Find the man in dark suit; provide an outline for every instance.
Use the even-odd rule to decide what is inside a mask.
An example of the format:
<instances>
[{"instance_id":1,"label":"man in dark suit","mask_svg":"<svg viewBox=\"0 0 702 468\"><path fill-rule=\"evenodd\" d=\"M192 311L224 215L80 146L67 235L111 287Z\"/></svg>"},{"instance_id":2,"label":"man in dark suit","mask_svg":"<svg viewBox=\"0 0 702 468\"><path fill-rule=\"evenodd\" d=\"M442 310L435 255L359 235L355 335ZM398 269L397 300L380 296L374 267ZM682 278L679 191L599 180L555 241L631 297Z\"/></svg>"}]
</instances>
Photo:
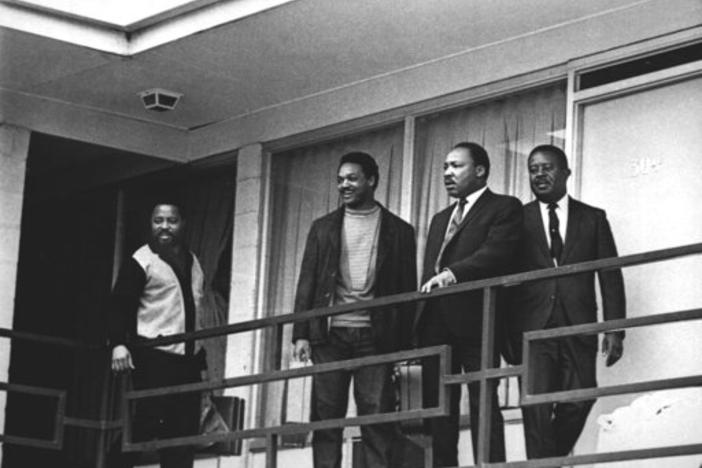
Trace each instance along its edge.
<instances>
[{"instance_id":1,"label":"man in dark suit","mask_svg":"<svg viewBox=\"0 0 702 468\"><path fill-rule=\"evenodd\" d=\"M517 249L522 221L521 204L516 198L492 193L485 185L491 168L486 150L476 143L459 143L447 154L444 165L444 184L449 195L458 201L435 215L431 223L426 245L421 292L427 293L437 287L502 275L510 270ZM470 292L429 300L418 314L416 326L418 342L421 347L443 344L452 345L452 373L479 371L481 355L482 289ZM428 427L433 437L434 466L458 466L458 443L460 386L452 386L449 394L450 416L428 420ZM497 380L491 388L492 408L491 419L492 423L490 460L496 462L505 460L503 419L498 405L496 392ZM425 407L437 406L438 402L438 367L435 359L426 359L423 370L423 391ZM473 453L476 453L480 383L472 383L468 385ZM494 365L500 365L497 352Z\"/></svg>"},{"instance_id":2,"label":"man in dark suit","mask_svg":"<svg viewBox=\"0 0 702 468\"><path fill-rule=\"evenodd\" d=\"M524 206L524 232L520 255L521 268L525 271L547 268L617 256L615 243L604 211L584 204L566 195L566 185L570 172L566 155L559 147L543 145L533 149L528 158L528 166L531 188L537 199ZM593 322L597 321L594 279L594 272L523 284L516 290L510 323L521 339L521 332ZM592 387L596 386L597 336L587 335L532 342L529 359L532 393L539 393ZM523 407L525 437L528 459L568 455L578 439L594 400ZM598 271L604 320L625 318L625 298L621 270ZM622 356L623 332L605 333L602 348L607 367L613 364ZM521 352L521 342L514 349Z\"/></svg>"},{"instance_id":3,"label":"man in dark suit","mask_svg":"<svg viewBox=\"0 0 702 468\"><path fill-rule=\"evenodd\" d=\"M416 289L416 254L414 229L375 201L374 193L378 183L378 168L372 157L366 153L354 152L341 156L336 183L344 206L314 221L308 236L302 263L295 303L295 312L338 304L353 303ZM296 323L293 332L294 355L301 360L311 359L316 364L391 352L410 345L413 306L408 305L384 310L360 310L332 317L326 317ZM389 412L393 410L393 392L390 384L392 365L375 365L349 371L337 371L315 375L313 383L312 420L342 418L346 416L350 379L354 379L354 396L359 415ZM396 430L393 424L375 424L361 427L364 466L371 468L386 468L390 466L390 451ZM316 430L313 439L313 457L315 468L337 468L341 466L342 429Z\"/></svg>"}]
</instances>

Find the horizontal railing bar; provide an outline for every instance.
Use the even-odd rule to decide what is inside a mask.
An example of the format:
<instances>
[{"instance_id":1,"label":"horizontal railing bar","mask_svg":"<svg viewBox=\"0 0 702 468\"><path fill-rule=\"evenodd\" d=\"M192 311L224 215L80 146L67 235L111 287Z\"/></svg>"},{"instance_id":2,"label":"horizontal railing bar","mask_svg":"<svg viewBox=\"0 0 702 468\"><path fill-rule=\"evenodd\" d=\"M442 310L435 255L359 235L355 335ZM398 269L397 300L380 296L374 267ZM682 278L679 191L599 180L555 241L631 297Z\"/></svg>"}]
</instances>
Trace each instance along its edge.
<instances>
[{"instance_id":1,"label":"horizontal railing bar","mask_svg":"<svg viewBox=\"0 0 702 468\"><path fill-rule=\"evenodd\" d=\"M66 392L63 390L53 389L49 388L32 386L23 384L0 382L0 391L5 391L15 393L19 393L59 398Z\"/></svg>"},{"instance_id":2,"label":"horizontal railing bar","mask_svg":"<svg viewBox=\"0 0 702 468\"><path fill-rule=\"evenodd\" d=\"M17 445L29 447L34 448L39 448L57 450L63 448L56 441L48 440L36 439L32 438L0 434L0 443L4 443Z\"/></svg>"},{"instance_id":3,"label":"horizontal railing bar","mask_svg":"<svg viewBox=\"0 0 702 468\"><path fill-rule=\"evenodd\" d=\"M609 320L603 322L591 323L549 329L529 331L524 333L524 339L530 341L564 337L565 336L595 334L615 330L619 330L660 324L702 319L702 308L688 310L623 319Z\"/></svg>"},{"instance_id":4,"label":"horizontal railing bar","mask_svg":"<svg viewBox=\"0 0 702 468\"><path fill-rule=\"evenodd\" d=\"M574 275L593 271L620 268L702 253L702 242L671 248L574 264L462 283L435 290L427 294L415 292L396 294L358 303L339 305L331 307L311 309L307 311L273 316L185 333L171 335L145 340L138 340L129 344L134 347L150 347L176 343L188 340L203 339L256 330L261 328L326 316L333 316L361 309L372 309L436 298L494 286L512 286L521 283ZM89 344L74 340L24 332L0 327L0 337L4 337L56 345L89 349L104 349L105 345Z\"/></svg>"},{"instance_id":5,"label":"horizontal railing bar","mask_svg":"<svg viewBox=\"0 0 702 468\"><path fill-rule=\"evenodd\" d=\"M176 343L188 340L203 339L250 331L266 327L330 316L334 316L362 309L366 310L437 298L495 286L513 286L521 283L574 275L600 270L615 269L702 253L702 242L683 246L618 257L614 257L558 267L550 268L462 283L436 289L426 294L415 292L403 293L385 296L360 303L345 304L328 307L311 309L306 311L272 316L191 332L171 335L145 340L134 341L129 345L139 347L150 347Z\"/></svg>"},{"instance_id":6,"label":"horizontal railing bar","mask_svg":"<svg viewBox=\"0 0 702 468\"><path fill-rule=\"evenodd\" d=\"M528 406L547 403L564 402L595 399L600 397L660 390L700 386L702 386L702 375L647 381L604 387L596 387L580 389L539 394L530 394L522 395L520 402L520 406Z\"/></svg>"},{"instance_id":7,"label":"horizontal railing bar","mask_svg":"<svg viewBox=\"0 0 702 468\"><path fill-rule=\"evenodd\" d=\"M2 337L39 343L75 348L88 349L97 349L104 348L104 345L89 344L66 338L56 337L26 332L5 328L0 328L0 337Z\"/></svg>"},{"instance_id":8,"label":"horizontal railing bar","mask_svg":"<svg viewBox=\"0 0 702 468\"><path fill-rule=\"evenodd\" d=\"M105 430L116 429L122 427L122 420L99 420L79 418L69 417L63 417L63 425L68 426L79 427L88 429Z\"/></svg>"},{"instance_id":9,"label":"horizontal railing bar","mask_svg":"<svg viewBox=\"0 0 702 468\"><path fill-rule=\"evenodd\" d=\"M131 400L170 394L222 389L276 381L312 375L339 370L347 370L367 366L408 360L425 357L448 355L448 345L439 345L431 347L416 349L385 354L332 362L293 369L279 370L256 374L211 381L171 386L129 391L125 393L125 398Z\"/></svg>"},{"instance_id":10,"label":"horizontal railing bar","mask_svg":"<svg viewBox=\"0 0 702 468\"><path fill-rule=\"evenodd\" d=\"M444 376L444 383L448 385L462 384L486 379L490 380L510 377L521 376L524 371L525 367L524 365L519 365L502 368L496 368L483 371L476 371L460 374L452 374Z\"/></svg>"},{"instance_id":11,"label":"horizontal railing bar","mask_svg":"<svg viewBox=\"0 0 702 468\"><path fill-rule=\"evenodd\" d=\"M226 433L183 437L126 444L122 447L124 451L134 451L151 450L190 444L199 444L213 442L219 442L264 437L270 434L276 434L280 435L305 433L317 430L328 429L350 426L358 426L372 424L378 424L443 416L447 415L440 407L426 409L358 416L350 418L329 419L307 423L294 423L266 428L248 429Z\"/></svg>"},{"instance_id":12,"label":"horizontal railing bar","mask_svg":"<svg viewBox=\"0 0 702 468\"><path fill-rule=\"evenodd\" d=\"M693 455L702 453L702 444L677 445L676 446L629 450L623 451L570 456L566 457L557 457L498 463L489 463L482 465L486 468L536 468L553 467L599 463L605 463L619 461ZM465 467L468 468L475 468L475 466Z\"/></svg>"},{"instance_id":13,"label":"horizontal railing bar","mask_svg":"<svg viewBox=\"0 0 702 468\"><path fill-rule=\"evenodd\" d=\"M265 327L341 314L362 308L371 309L436 298L494 286L513 286L520 283L573 275L599 270L614 269L702 253L702 243L600 260L458 284L425 294L414 292L387 296L358 304L341 305L328 308L318 308L299 313L281 315L187 333L131 343L137 346L154 346L179 342L191 339L201 339L254 330ZM702 383L702 376L646 382L609 387L523 396L523 405L596 398L602 396L680 387L697 386ZM665 323L669 323L675 314L680 321L701 318L700 309L670 314L651 316L533 332L525 334L531 340L585 333L598 333L603 331ZM289 370L193 385L192 390L224 388L233 384L240 386L248 383L264 382L313 374L331 370L314 367ZM72 340L0 328L0 337L85 349L99 349L104 346L83 343ZM61 398L63 391L15 384L0 383L0 389ZM58 448L58 443L27 438L0 435L0 441L40 447ZM76 418L64 418L64 424L85 427L116 427L115 422L84 420ZM517 367L509 370L496 369L483 371L483 377L494 378L517 374ZM480 376L479 372L456 376L450 376L446 382L451 384L469 380ZM332 427L340 427L332 420L309 423ZM255 429L263 434L285 432L285 430ZM162 394L175 393L178 386L159 389L166 390ZM304 429L295 424L295 432L313 430L313 426ZM345 419L343 425L354 425L353 419ZM415 355L396 358L402 360L420 357ZM396 416L403 420L401 413L392 413ZM423 416L406 416L411 419Z\"/></svg>"}]
</instances>

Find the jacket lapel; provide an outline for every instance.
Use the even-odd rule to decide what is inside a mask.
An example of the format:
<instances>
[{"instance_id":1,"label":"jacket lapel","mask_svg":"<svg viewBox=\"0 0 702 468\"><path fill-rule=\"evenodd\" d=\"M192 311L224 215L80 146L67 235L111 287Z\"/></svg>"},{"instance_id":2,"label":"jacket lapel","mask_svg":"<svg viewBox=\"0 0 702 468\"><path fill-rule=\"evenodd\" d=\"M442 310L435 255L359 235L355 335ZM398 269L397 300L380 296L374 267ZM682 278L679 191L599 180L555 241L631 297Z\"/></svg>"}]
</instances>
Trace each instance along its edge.
<instances>
[{"instance_id":1,"label":"jacket lapel","mask_svg":"<svg viewBox=\"0 0 702 468\"><path fill-rule=\"evenodd\" d=\"M472 220L476 218L482 209L486 206L493 195L491 191L488 189L475 201L474 205L465 216L450 239L446 243L447 247L457 236ZM451 217L455 208L455 204L453 204L449 216L449 220L446 224L444 231L445 232Z\"/></svg>"},{"instance_id":2,"label":"jacket lapel","mask_svg":"<svg viewBox=\"0 0 702 468\"><path fill-rule=\"evenodd\" d=\"M344 208L342 207L337 209L332 218L330 228L328 232L328 238L330 247L330 251L333 255L329 256L337 263L337 265L334 265L334 272L338 266L338 260L339 259L341 239L341 232L344 212Z\"/></svg>"},{"instance_id":3,"label":"jacket lapel","mask_svg":"<svg viewBox=\"0 0 702 468\"><path fill-rule=\"evenodd\" d=\"M393 239L395 238L394 231L394 226L390 221L389 216L387 216L387 211L381 204L380 223L380 229L378 241L376 265L376 275L378 275L382 270L383 265L387 257L388 252L391 250Z\"/></svg>"},{"instance_id":4,"label":"jacket lapel","mask_svg":"<svg viewBox=\"0 0 702 468\"><path fill-rule=\"evenodd\" d=\"M568 220L566 228L566 237L564 241L564 247L561 258L560 265L567 264L567 260L573 249L574 244L577 242L577 234L580 228L580 223L582 218L579 204L574 202L572 198L568 197Z\"/></svg>"},{"instance_id":5,"label":"jacket lapel","mask_svg":"<svg viewBox=\"0 0 702 468\"><path fill-rule=\"evenodd\" d=\"M526 231L535 233L536 242L540 252L547 261L547 263L552 263L551 256L545 231L540 206L537 200L526 205L525 214Z\"/></svg>"},{"instance_id":6,"label":"jacket lapel","mask_svg":"<svg viewBox=\"0 0 702 468\"><path fill-rule=\"evenodd\" d=\"M445 234L447 230L450 219L455 208L455 203L454 203L436 215L437 219L435 230L437 234L436 236L430 236L427 240L427 247L426 245L427 254L425 257L430 259L435 263L445 239Z\"/></svg>"}]
</instances>

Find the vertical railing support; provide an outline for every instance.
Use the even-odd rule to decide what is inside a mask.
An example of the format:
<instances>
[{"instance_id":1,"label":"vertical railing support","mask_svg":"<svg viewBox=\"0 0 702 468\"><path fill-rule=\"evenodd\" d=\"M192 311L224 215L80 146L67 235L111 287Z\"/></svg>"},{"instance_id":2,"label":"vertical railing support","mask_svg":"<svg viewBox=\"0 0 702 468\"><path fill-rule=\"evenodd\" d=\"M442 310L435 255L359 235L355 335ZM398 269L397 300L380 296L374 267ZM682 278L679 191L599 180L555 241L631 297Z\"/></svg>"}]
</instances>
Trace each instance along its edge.
<instances>
[{"instance_id":1,"label":"vertical railing support","mask_svg":"<svg viewBox=\"0 0 702 468\"><path fill-rule=\"evenodd\" d=\"M117 377L120 379L121 399L121 410L122 432L122 450L124 453L127 443L133 443L132 438L131 424L130 400L126 399L126 394L129 389L128 378L127 373L122 373Z\"/></svg>"},{"instance_id":2,"label":"vertical railing support","mask_svg":"<svg viewBox=\"0 0 702 468\"><path fill-rule=\"evenodd\" d=\"M107 358L104 367L102 383L103 383L100 406L100 421L106 421L110 419L111 402L114 400L112 379L116 378L112 374ZM110 431L102 426L98 431L97 441L96 468L104 468L107 462L106 458L109 451Z\"/></svg>"},{"instance_id":3,"label":"vertical railing support","mask_svg":"<svg viewBox=\"0 0 702 468\"><path fill-rule=\"evenodd\" d=\"M434 466L433 457L434 459L433 452L432 439L429 437L423 440L424 456L424 468L433 468Z\"/></svg>"},{"instance_id":4,"label":"vertical railing support","mask_svg":"<svg viewBox=\"0 0 702 468\"><path fill-rule=\"evenodd\" d=\"M495 339L496 288L492 287L487 287L483 289L483 305L481 355L481 371L484 371L494 366ZM481 377L480 382L480 386L478 436L478 445L476 465L482 466L489 461L492 405L491 391L491 382L485 377Z\"/></svg>"},{"instance_id":5,"label":"vertical railing support","mask_svg":"<svg viewBox=\"0 0 702 468\"><path fill-rule=\"evenodd\" d=\"M278 434L268 434L266 437L266 468L277 468L278 437Z\"/></svg>"},{"instance_id":6,"label":"vertical railing support","mask_svg":"<svg viewBox=\"0 0 702 468\"><path fill-rule=\"evenodd\" d=\"M438 406L444 409L444 414L449 417L450 414L450 395L451 391L450 386L446 384L446 376L452 374L452 353L450 348L447 346L441 351L440 362L443 362L443 366L439 370L439 384Z\"/></svg>"}]
</instances>

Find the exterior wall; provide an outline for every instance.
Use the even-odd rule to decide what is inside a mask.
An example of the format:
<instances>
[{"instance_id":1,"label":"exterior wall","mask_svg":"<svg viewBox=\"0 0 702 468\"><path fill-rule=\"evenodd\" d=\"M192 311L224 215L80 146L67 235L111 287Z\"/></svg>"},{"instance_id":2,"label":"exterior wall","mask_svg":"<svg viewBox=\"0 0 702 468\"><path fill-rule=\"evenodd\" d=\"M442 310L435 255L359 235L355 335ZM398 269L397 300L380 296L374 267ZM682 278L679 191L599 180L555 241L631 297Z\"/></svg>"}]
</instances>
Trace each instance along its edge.
<instances>
[{"instance_id":1,"label":"exterior wall","mask_svg":"<svg viewBox=\"0 0 702 468\"><path fill-rule=\"evenodd\" d=\"M12 328L14 311L14 305L22 209L26 163L28 152L30 132L26 129L0 123L0 328ZM8 378L10 351L10 340L2 338L0 342L0 381L7 382ZM0 393L0 428L4 429L5 417L6 391Z\"/></svg>"},{"instance_id":2,"label":"exterior wall","mask_svg":"<svg viewBox=\"0 0 702 468\"><path fill-rule=\"evenodd\" d=\"M415 109L392 113L393 109L412 106L443 96L464 92L473 88L542 70L565 66L569 61L648 39L699 26L699 19L702 15L702 3L696 0L683 0L676 2L674 10L668 1L656 0L637 4L633 7L591 17L575 22L494 43L447 57L438 58L427 63L348 85L339 88L205 127L191 133L191 157L196 158L230 149L253 142L268 142L325 127L375 115L376 120L386 119L400 121L407 114L416 113ZM416 108L421 112L421 105Z\"/></svg>"},{"instance_id":3,"label":"exterior wall","mask_svg":"<svg viewBox=\"0 0 702 468\"><path fill-rule=\"evenodd\" d=\"M266 190L268 163L260 144L253 144L240 149L237 158L237 175L231 272L231 287L229 307L229 323L243 322L257 318L261 315L260 297L262 293L259 286L264 276L261 265L261 257L265 249L264 236L265 230ZM260 331L228 335L225 374L227 378L258 373L257 357L260 340ZM251 410L257 407L256 400L258 391L257 387L240 387L227 390L227 394L238 396L246 399L246 427L253 427L257 426L257 414ZM245 459L249 456L246 442L243 456L222 459L222 467L248 466Z\"/></svg>"}]
</instances>

